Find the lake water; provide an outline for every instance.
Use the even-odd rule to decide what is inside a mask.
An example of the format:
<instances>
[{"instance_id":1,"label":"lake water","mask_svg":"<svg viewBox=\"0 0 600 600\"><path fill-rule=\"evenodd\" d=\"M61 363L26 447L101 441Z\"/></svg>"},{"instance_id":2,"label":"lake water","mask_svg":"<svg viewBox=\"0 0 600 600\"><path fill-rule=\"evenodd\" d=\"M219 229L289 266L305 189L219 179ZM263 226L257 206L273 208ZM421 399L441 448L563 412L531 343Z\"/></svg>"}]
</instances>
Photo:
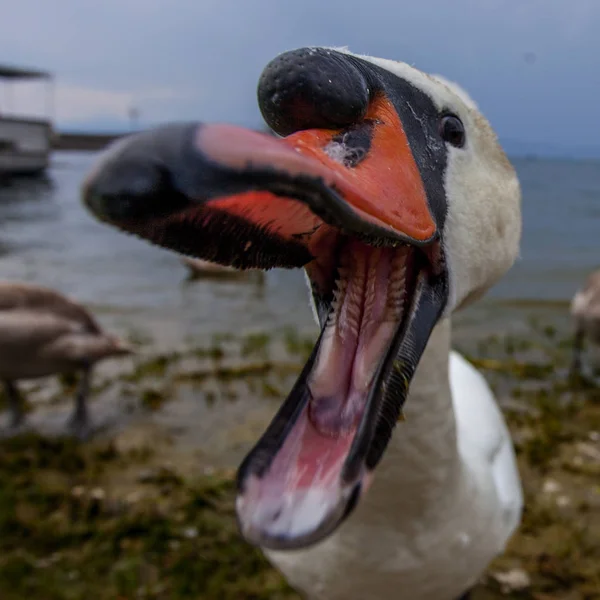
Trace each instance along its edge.
<instances>
[{"instance_id":1,"label":"lake water","mask_svg":"<svg viewBox=\"0 0 600 600\"><path fill-rule=\"evenodd\" d=\"M254 281L187 281L187 272L174 254L125 235L95 221L80 204L79 186L96 155L92 153L55 153L47 182L18 182L0 189L0 277L46 284L87 304L107 328L144 337L160 348L175 348L184 343L200 344L216 332L262 329L275 330L287 325L314 330L302 273L282 270L269 271L262 285ZM551 321L561 329L569 329L568 302L589 271L600 265L600 162L579 162L514 159L522 183L524 228L521 258L507 276L483 300L456 317L456 337L469 341L491 333L523 329L533 316Z\"/></svg>"},{"instance_id":2,"label":"lake water","mask_svg":"<svg viewBox=\"0 0 600 600\"><path fill-rule=\"evenodd\" d=\"M230 364L230 353L222 361L200 356L198 352L183 352L161 373L152 372L133 382L120 376L154 360L151 355L158 351L211 345L215 332L239 334L259 329L274 332L288 325L316 334L302 272L273 270L261 281L188 281L187 272L176 255L102 225L85 211L79 199L79 187L94 158L92 154L56 153L47 182L21 182L0 190L0 278L25 280L51 286L85 303L109 330L147 342L135 357L103 363L94 374L95 389L90 402L91 422L99 437L108 437L119 453L119 460L102 461L102 485L109 500L125 498L123 507L148 497L147 475L173 472L193 482L198 475L223 468L231 473L259 438L292 385L301 361L296 355L290 372L275 369L263 376L198 377L207 364L212 371ZM572 332L568 312L569 301L590 270L600 262L600 163L516 160L524 192L524 230L521 259L499 285L481 301L456 316L455 339L461 348L469 350L490 334L531 331L531 319L554 325L563 335ZM524 484L534 492L531 511L549 510L551 498L566 498L572 505L559 509L560 529L551 524L553 538L540 529L538 544L518 551L519 560L533 566L546 549L543 541L565 535L564 544L580 539L582 527L592 523L594 503L593 480L574 470L576 457L587 468L589 457L578 447L594 448L585 436L561 445L561 457L542 478L531 465L524 474ZM44 434L64 433L74 394L59 386L57 378L20 384L34 410L27 415L27 424ZM527 410L527 401L512 396L516 376L495 389L500 407ZM541 481L563 482L565 495L549 497ZM407 494L403 482L386 490L391 497ZM516 430L522 434L535 429L546 432L540 422ZM165 486L154 506L168 506ZM124 469L129 456L149 457ZM282 360L275 349L271 357L284 364L286 354L279 343ZM261 364L263 358L243 357L243 364ZM6 415L0 414L0 435L7 428ZM146 399L159 398L159 404L151 408ZM199 529L201 547L208 543L201 536L210 535ZM591 548L594 529L584 541ZM552 352L556 341L545 339ZM568 438L577 430L570 422ZM60 489L52 478L52 494ZM31 510L29 496L23 506ZM68 499L70 482L63 494ZM224 538L219 532L219 549Z\"/></svg>"}]
</instances>

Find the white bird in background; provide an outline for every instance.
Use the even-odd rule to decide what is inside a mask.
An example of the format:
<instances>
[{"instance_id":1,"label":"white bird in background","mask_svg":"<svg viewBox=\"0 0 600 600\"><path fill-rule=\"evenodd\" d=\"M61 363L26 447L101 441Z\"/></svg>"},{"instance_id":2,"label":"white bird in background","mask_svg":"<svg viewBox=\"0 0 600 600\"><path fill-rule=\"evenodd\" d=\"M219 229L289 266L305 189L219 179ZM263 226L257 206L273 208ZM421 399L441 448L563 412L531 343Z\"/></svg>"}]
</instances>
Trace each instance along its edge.
<instances>
[{"instance_id":1,"label":"white bird in background","mask_svg":"<svg viewBox=\"0 0 600 600\"><path fill-rule=\"evenodd\" d=\"M586 337L592 342L596 344L600 344L600 269L589 275L583 287L574 295L571 305L571 314L575 323L575 333L573 353L573 360L571 369L572 373L579 373L581 369L581 359L584 343Z\"/></svg>"}]
</instances>

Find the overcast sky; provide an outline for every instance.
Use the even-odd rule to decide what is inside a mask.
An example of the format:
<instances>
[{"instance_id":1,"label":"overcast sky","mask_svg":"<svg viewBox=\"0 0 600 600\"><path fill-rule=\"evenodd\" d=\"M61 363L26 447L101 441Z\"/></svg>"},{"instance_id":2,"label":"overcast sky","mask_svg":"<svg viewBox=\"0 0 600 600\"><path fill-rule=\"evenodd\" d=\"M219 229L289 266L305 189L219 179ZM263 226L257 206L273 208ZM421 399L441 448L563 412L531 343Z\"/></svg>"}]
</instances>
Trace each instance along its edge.
<instances>
[{"instance_id":1,"label":"overcast sky","mask_svg":"<svg viewBox=\"0 0 600 600\"><path fill-rule=\"evenodd\" d=\"M59 127L126 126L128 108L138 106L142 125L176 119L228 121L254 126L261 122L255 99L255 84L263 66L280 51L306 45L347 45L353 51L402 60L422 69L455 79L473 95L502 138L563 147L600 146L600 0L586 0L348 0L52 0L1 0L0 39L0 62L51 69L57 75L55 116ZM7 110L7 102L38 111L42 102L29 85L7 93L0 89L0 110Z\"/></svg>"}]
</instances>

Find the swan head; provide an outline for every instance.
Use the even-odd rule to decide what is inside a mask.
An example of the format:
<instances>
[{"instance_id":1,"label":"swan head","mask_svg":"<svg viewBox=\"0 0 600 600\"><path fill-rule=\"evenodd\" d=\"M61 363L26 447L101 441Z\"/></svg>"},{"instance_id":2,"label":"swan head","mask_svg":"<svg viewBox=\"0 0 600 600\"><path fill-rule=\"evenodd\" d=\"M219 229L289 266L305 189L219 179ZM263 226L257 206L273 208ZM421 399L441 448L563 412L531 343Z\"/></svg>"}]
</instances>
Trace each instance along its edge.
<instances>
[{"instance_id":1,"label":"swan head","mask_svg":"<svg viewBox=\"0 0 600 600\"><path fill-rule=\"evenodd\" d=\"M309 359L283 406L239 469L237 509L241 529L249 541L273 550L306 547L327 537L346 519L367 489L398 421L413 375L434 326L442 318L479 297L509 269L518 254L521 227L519 183L490 126L465 91L439 77L429 76L405 64L327 48L303 48L278 55L265 69L258 84L258 100L264 119L283 140L228 125L174 124L132 136L110 148L84 183L83 200L99 219L180 253L239 268L304 267L321 332Z\"/></svg>"}]
</instances>

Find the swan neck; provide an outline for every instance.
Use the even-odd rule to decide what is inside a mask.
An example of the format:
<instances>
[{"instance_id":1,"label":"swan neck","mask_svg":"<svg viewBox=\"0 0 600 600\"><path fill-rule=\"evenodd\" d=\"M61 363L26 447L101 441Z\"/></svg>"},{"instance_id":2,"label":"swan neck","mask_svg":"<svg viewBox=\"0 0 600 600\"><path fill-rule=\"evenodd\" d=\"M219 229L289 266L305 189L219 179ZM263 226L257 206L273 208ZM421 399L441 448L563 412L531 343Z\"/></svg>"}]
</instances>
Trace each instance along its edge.
<instances>
[{"instance_id":1,"label":"swan neck","mask_svg":"<svg viewBox=\"0 0 600 600\"><path fill-rule=\"evenodd\" d=\"M450 319L444 319L435 328L414 376L404 410L405 420L398 423L387 451L375 475L374 488L375 496L377 487L384 491L391 486L394 490L411 489L410 495L393 493L393 498L404 497L407 502L415 504L415 511L421 507L436 505L442 488L446 495L452 486L461 480L455 420L449 377L449 358L451 334Z\"/></svg>"}]
</instances>

